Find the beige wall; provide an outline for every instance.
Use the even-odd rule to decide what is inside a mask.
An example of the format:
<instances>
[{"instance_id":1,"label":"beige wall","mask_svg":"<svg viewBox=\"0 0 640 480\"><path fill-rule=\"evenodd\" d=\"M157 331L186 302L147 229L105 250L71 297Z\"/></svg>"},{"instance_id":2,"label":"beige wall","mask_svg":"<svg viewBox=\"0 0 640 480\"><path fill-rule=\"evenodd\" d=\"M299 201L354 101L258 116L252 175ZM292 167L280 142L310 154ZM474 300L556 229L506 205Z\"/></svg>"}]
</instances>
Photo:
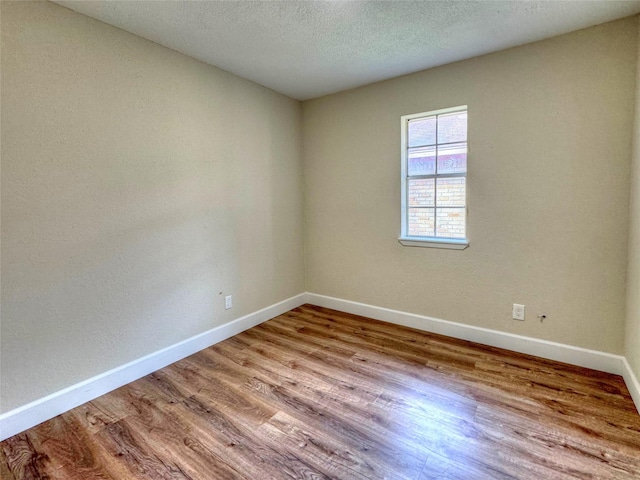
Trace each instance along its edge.
<instances>
[{"instance_id":1,"label":"beige wall","mask_svg":"<svg viewBox=\"0 0 640 480\"><path fill-rule=\"evenodd\" d=\"M628 255L627 314L625 342L625 355L636 376L640 380L640 35L638 41L638 57L635 106L636 110L635 118L631 181L632 183L630 219L629 250ZM640 17L638 17L638 23L640 31Z\"/></svg>"},{"instance_id":2,"label":"beige wall","mask_svg":"<svg viewBox=\"0 0 640 480\"><path fill-rule=\"evenodd\" d=\"M635 80L637 19L632 18L306 102L303 106L307 291L618 354L623 352L629 200L629 173ZM462 251L401 246L397 241L400 229L400 115L467 104L469 109L469 248ZM511 304L526 304L526 322L511 321ZM549 319L540 324L535 315L543 311Z\"/></svg>"},{"instance_id":3,"label":"beige wall","mask_svg":"<svg viewBox=\"0 0 640 480\"><path fill-rule=\"evenodd\" d=\"M632 228L628 235L629 165L635 82L637 19L629 19L303 103L303 115L299 103L232 75L53 4L2 2L2 140L2 278L0 412L6 411L298 293L304 290L302 206L305 201L307 291L622 354L628 241L630 237L625 355L640 376L640 189L638 141L634 153ZM399 139L401 115L467 103L470 121L469 214L470 247L463 251L402 247L399 243ZM512 302L527 304L527 322L510 320ZM225 312L221 293L234 295L234 309ZM540 311L549 316L543 325L534 316ZM303 196L301 152L306 176Z\"/></svg>"},{"instance_id":4,"label":"beige wall","mask_svg":"<svg viewBox=\"0 0 640 480\"><path fill-rule=\"evenodd\" d=\"M296 101L152 43L50 3L2 2L2 326L1 411L6 411L241 316L304 291L302 220L301 108ZM225 312L221 292L234 295L234 308Z\"/></svg>"}]
</instances>

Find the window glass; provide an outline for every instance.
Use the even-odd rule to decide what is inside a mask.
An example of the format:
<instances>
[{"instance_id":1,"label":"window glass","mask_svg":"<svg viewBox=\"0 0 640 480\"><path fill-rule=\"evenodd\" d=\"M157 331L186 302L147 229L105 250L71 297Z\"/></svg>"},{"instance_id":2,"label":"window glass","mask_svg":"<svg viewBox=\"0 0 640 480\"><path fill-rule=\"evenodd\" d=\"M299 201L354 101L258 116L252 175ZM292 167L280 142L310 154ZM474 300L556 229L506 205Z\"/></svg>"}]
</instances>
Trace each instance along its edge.
<instances>
[{"instance_id":1,"label":"window glass","mask_svg":"<svg viewBox=\"0 0 640 480\"><path fill-rule=\"evenodd\" d=\"M402 154L402 210L403 214L401 240L406 237L426 242L436 239L439 244L448 240L454 243L467 239L467 164L468 160L467 125L468 118L466 106L411 115L402 117L402 141L404 148Z\"/></svg>"}]
</instances>

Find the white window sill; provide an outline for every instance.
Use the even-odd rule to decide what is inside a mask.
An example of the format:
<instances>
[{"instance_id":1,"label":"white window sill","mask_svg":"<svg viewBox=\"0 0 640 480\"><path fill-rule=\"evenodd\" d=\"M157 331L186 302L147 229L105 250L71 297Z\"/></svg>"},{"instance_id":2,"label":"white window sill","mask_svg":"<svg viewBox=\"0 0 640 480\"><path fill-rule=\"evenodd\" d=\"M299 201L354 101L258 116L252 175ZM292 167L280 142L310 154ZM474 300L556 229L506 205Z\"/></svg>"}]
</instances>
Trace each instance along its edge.
<instances>
[{"instance_id":1,"label":"white window sill","mask_svg":"<svg viewBox=\"0 0 640 480\"><path fill-rule=\"evenodd\" d=\"M401 237L397 240L404 246L432 248L455 249L461 250L468 247L468 240L445 239L413 237Z\"/></svg>"}]
</instances>

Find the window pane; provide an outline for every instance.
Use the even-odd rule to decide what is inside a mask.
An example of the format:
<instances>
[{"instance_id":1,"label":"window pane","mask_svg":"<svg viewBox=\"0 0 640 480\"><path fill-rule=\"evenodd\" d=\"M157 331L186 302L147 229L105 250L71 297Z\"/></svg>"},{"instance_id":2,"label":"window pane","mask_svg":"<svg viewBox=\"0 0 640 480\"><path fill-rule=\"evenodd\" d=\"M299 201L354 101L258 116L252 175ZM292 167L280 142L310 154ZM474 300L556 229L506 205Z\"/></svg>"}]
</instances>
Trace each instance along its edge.
<instances>
[{"instance_id":1,"label":"window pane","mask_svg":"<svg viewBox=\"0 0 640 480\"><path fill-rule=\"evenodd\" d=\"M418 175L428 175L435 174L436 168L436 151L435 147L422 147L420 148L415 148L409 149L407 171L409 176Z\"/></svg>"},{"instance_id":2,"label":"window pane","mask_svg":"<svg viewBox=\"0 0 640 480\"><path fill-rule=\"evenodd\" d=\"M458 206L463 207L465 206L466 192L466 177L455 177L451 178L437 178L437 206Z\"/></svg>"},{"instance_id":3,"label":"window pane","mask_svg":"<svg viewBox=\"0 0 640 480\"><path fill-rule=\"evenodd\" d=\"M459 143L457 144L447 145L438 147L437 174L461 173L465 173L467 165L467 143Z\"/></svg>"},{"instance_id":4,"label":"window pane","mask_svg":"<svg viewBox=\"0 0 640 480\"><path fill-rule=\"evenodd\" d=\"M408 185L408 204L410 207L419 206L435 206L434 201L435 179L431 178L432 179L419 179L409 180Z\"/></svg>"},{"instance_id":5,"label":"window pane","mask_svg":"<svg viewBox=\"0 0 640 480\"><path fill-rule=\"evenodd\" d=\"M436 143L436 116L425 118L408 121L408 146L411 147L428 145L432 145Z\"/></svg>"},{"instance_id":6,"label":"window pane","mask_svg":"<svg viewBox=\"0 0 640 480\"><path fill-rule=\"evenodd\" d=\"M434 236L434 208L409 208L408 215L408 236Z\"/></svg>"},{"instance_id":7,"label":"window pane","mask_svg":"<svg viewBox=\"0 0 640 480\"><path fill-rule=\"evenodd\" d=\"M465 208L437 208L436 237L460 238L465 238Z\"/></svg>"},{"instance_id":8,"label":"window pane","mask_svg":"<svg viewBox=\"0 0 640 480\"><path fill-rule=\"evenodd\" d=\"M438 116L438 124L437 128L438 132L438 143L465 142L467 139L467 111L441 115Z\"/></svg>"}]
</instances>

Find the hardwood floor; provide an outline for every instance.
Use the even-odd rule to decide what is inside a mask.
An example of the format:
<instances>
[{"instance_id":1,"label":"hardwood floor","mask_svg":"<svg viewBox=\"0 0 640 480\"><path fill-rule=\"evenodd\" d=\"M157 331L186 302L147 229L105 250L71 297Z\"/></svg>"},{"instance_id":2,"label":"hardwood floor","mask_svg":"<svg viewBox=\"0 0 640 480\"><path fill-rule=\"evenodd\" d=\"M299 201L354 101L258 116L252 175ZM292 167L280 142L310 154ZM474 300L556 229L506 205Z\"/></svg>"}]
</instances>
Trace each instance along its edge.
<instances>
[{"instance_id":1,"label":"hardwood floor","mask_svg":"<svg viewBox=\"0 0 640 480\"><path fill-rule=\"evenodd\" d=\"M400 327L307 304L0 443L0 471L3 479L249 479L513 479L640 479L640 419L621 377Z\"/></svg>"}]
</instances>

